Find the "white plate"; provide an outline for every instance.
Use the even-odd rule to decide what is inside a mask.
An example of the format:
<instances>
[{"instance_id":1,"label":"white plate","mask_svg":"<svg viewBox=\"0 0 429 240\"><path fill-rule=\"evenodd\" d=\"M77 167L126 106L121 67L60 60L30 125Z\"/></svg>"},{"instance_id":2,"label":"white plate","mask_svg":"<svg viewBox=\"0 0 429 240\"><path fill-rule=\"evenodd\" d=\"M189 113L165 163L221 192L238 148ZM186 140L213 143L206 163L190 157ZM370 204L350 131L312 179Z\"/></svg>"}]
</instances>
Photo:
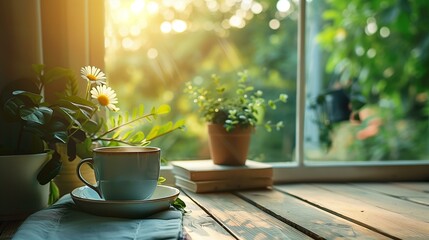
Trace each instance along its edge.
<instances>
[{"instance_id":1,"label":"white plate","mask_svg":"<svg viewBox=\"0 0 429 240\"><path fill-rule=\"evenodd\" d=\"M167 186L158 185L153 195L149 199L141 200L133 200L117 201L105 200L99 197L99 196L95 191L88 187L84 186L74 189L71 193L72 198L78 208L84 211L95 215L112 217L131 218L143 218L158 212L169 208L171 203L179 196L179 190L175 188Z\"/></svg>"}]
</instances>

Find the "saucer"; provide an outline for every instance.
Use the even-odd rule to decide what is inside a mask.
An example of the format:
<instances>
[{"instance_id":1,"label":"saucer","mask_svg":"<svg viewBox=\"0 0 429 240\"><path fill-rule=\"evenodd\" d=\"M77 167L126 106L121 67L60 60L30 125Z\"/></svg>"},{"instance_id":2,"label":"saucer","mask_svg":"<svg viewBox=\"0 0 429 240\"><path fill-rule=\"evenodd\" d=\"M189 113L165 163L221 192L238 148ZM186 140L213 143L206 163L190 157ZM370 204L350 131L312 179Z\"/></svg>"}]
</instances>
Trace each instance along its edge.
<instances>
[{"instance_id":1,"label":"saucer","mask_svg":"<svg viewBox=\"0 0 429 240\"><path fill-rule=\"evenodd\" d=\"M160 211L168 209L170 205L179 195L179 190L175 188L167 186L158 185L152 196L150 198L142 200L105 200L99 197L99 195L93 190L87 186L83 186L75 189L71 192L71 196L77 207L84 211L95 215L111 217L132 218L144 218Z\"/></svg>"}]
</instances>

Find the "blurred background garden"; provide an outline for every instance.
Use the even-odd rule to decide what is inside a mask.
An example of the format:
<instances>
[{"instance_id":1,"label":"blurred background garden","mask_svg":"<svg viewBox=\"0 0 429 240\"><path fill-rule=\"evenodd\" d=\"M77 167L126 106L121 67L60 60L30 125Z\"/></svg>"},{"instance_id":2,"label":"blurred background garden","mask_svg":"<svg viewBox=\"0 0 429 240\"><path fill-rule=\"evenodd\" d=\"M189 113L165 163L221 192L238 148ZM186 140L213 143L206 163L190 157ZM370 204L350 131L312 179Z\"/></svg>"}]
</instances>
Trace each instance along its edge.
<instances>
[{"instance_id":1,"label":"blurred background garden","mask_svg":"<svg viewBox=\"0 0 429 240\"><path fill-rule=\"evenodd\" d=\"M297 0L167 0L159 1L137 0L108 0L105 5L106 17L105 29L106 67L109 83L117 92L121 109L129 109L137 103L143 103L147 106L168 103L172 108L174 120L185 119L187 128L152 143L162 147L167 160L186 159L209 159L206 126L192 106L192 102L184 92L185 83L191 81L195 84L207 84L213 73L236 82L238 71L247 70L251 82L267 96L277 96L283 92L288 94L288 103L279 110L267 114L274 122L283 121L286 126L279 131L266 132L263 128L258 128L252 142L249 158L260 161L273 162L294 162L296 126L297 52L299 5ZM353 0L307 0L306 17L306 101L304 129L304 149L306 160L329 161L416 160L429 159L429 28L428 21L429 1L383 0L373 1Z\"/></svg>"}]
</instances>

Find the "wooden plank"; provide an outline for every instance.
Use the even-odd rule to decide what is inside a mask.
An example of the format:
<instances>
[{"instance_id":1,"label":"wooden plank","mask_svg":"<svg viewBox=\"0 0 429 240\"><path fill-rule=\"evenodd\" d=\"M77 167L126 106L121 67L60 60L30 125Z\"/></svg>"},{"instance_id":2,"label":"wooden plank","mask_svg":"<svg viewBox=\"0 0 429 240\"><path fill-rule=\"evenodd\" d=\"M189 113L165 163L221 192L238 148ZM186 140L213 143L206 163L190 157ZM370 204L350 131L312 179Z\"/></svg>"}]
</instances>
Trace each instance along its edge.
<instances>
[{"instance_id":1,"label":"wooden plank","mask_svg":"<svg viewBox=\"0 0 429 240\"><path fill-rule=\"evenodd\" d=\"M402 187L400 185L393 183L387 184L389 183L360 183L358 184L354 184L355 186L384 194L412 202L420 204L429 206L429 192L427 193L410 188Z\"/></svg>"},{"instance_id":2,"label":"wooden plank","mask_svg":"<svg viewBox=\"0 0 429 240\"><path fill-rule=\"evenodd\" d=\"M372 205L381 209L387 210L416 220L429 223L429 207L422 205L413 203L408 201L383 194L360 188L355 185L335 184L318 184L318 186L330 191L340 193L341 195L346 196L365 203Z\"/></svg>"},{"instance_id":3,"label":"wooden plank","mask_svg":"<svg viewBox=\"0 0 429 240\"><path fill-rule=\"evenodd\" d=\"M387 237L349 221L343 219L335 215L326 212L298 199L280 192L272 190L248 191L239 192L238 195L243 197L275 214L280 216L288 221L293 222L302 231L315 238L334 239L391 239Z\"/></svg>"},{"instance_id":4,"label":"wooden plank","mask_svg":"<svg viewBox=\"0 0 429 240\"><path fill-rule=\"evenodd\" d=\"M186 233L191 239L211 240L214 239L236 239L230 234L219 224L209 215L194 202L183 192L181 192L180 197L186 204L186 212L183 219L183 226Z\"/></svg>"},{"instance_id":5,"label":"wooden plank","mask_svg":"<svg viewBox=\"0 0 429 240\"><path fill-rule=\"evenodd\" d=\"M324 184L324 188L318 184L311 185L309 184L296 184L292 185L283 185L276 187L281 190L293 195L314 205L332 213L360 224L361 225L396 239L429 239L429 222L424 222L401 214L379 206L374 205L366 201L347 196L347 192L337 191L332 191L325 188L329 184Z\"/></svg>"},{"instance_id":6,"label":"wooden plank","mask_svg":"<svg viewBox=\"0 0 429 240\"><path fill-rule=\"evenodd\" d=\"M230 193L224 193L198 194L187 191L185 192L198 203L198 205L202 206L220 222L238 239L312 239L296 229L277 219L262 211L249 203Z\"/></svg>"},{"instance_id":7,"label":"wooden plank","mask_svg":"<svg viewBox=\"0 0 429 240\"><path fill-rule=\"evenodd\" d=\"M399 186L406 188L412 189L417 191L426 192L424 193L429 193L429 182L411 182L413 183L406 182L402 182L400 183L395 183Z\"/></svg>"}]
</instances>

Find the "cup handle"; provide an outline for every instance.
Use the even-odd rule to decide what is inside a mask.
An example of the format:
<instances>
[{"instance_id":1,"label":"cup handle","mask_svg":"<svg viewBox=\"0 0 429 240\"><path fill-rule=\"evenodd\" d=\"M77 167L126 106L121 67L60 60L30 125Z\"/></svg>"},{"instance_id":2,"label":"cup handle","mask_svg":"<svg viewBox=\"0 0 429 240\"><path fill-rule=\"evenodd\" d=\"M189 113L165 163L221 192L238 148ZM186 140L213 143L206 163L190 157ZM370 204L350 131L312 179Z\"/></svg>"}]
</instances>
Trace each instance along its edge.
<instances>
[{"instance_id":1,"label":"cup handle","mask_svg":"<svg viewBox=\"0 0 429 240\"><path fill-rule=\"evenodd\" d=\"M92 158L87 158L82 160L78 163L76 171L77 171L78 178L86 185L92 189L97 192L101 199L102 197L101 193L98 187L91 184L86 180L85 180L80 171L81 166L86 163L92 166L94 162Z\"/></svg>"}]
</instances>

